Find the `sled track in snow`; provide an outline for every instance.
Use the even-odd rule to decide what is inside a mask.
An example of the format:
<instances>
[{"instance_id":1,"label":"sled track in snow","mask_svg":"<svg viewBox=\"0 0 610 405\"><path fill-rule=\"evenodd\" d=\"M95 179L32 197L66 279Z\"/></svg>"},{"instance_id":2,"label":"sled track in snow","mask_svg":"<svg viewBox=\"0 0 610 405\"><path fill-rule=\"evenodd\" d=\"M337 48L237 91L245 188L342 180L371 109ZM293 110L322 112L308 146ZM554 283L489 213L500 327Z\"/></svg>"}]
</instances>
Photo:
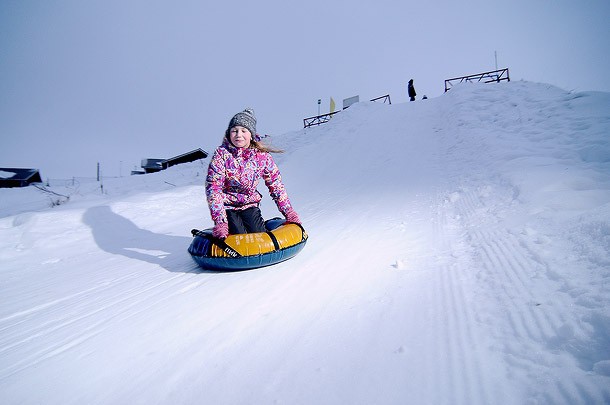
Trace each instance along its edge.
<instances>
[{"instance_id":1,"label":"sled track in snow","mask_svg":"<svg viewBox=\"0 0 610 405\"><path fill-rule=\"evenodd\" d=\"M443 391L437 391L431 387L429 403L442 404L484 404L493 402L492 397L487 390L486 376L481 365L483 361L481 352L477 349L481 344L472 326L476 321L476 314L470 298L470 292L465 291L470 284L466 281L472 277L467 264L456 260L461 238L459 227L447 215L446 204L441 198L437 198L434 226L434 232L438 238L436 243L439 250L439 267L435 270L436 284L439 289L431 300L435 307L434 312L437 316L435 328L439 334L435 337L437 358L435 362L436 367L430 379L451 388L446 391L453 393L451 398L437 396Z\"/></svg>"},{"instance_id":2,"label":"sled track in snow","mask_svg":"<svg viewBox=\"0 0 610 405\"><path fill-rule=\"evenodd\" d=\"M583 378L566 378L563 368L574 364L565 364L565 359L544 355L550 346L564 350L573 337L586 332L572 329L566 325L580 325L579 319L575 319L570 306L571 300L562 299L563 295L559 293L560 285L549 276L549 265L527 248L527 244L521 235L513 233L501 226L501 220L493 221L493 207L487 207L476 191L470 190L462 193L454 208L464 224L469 224L468 240L475 253L477 272L477 294L484 294L488 291L504 291L501 295L485 298L483 302L497 302L496 308L482 308L482 320L498 343L496 348L503 356L508 368L508 378L521 376L521 380L511 381L514 386L526 387L522 400L530 398L541 403L606 403L610 398L610 387L601 388L595 379L585 377L588 370L584 370ZM551 306L563 308L559 311L555 308L547 310ZM549 291L549 287L554 285L556 290ZM483 220L481 226L472 226Z\"/></svg>"},{"instance_id":3,"label":"sled track in snow","mask_svg":"<svg viewBox=\"0 0 610 405\"><path fill-rule=\"evenodd\" d=\"M124 321L141 313L148 311L151 307L169 299L184 290L185 277L194 278L197 274L179 275L150 282L145 286L141 285L142 279L136 273L103 282L89 289L7 316L0 321L0 330L2 334L0 341L0 354L8 352L7 358L11 358L10 351L30 353L25 357L16 358L11 362L7 361L0 369L0 381L14 374L35 366L41 362L63 353L104 331L106 324L113 321ZM38 317L45 321L38 323L31 320ZM134 283L132 288L124 288L130 281ZM22 328L22 324L36 327Z\"/></svg>"}]
</instances>

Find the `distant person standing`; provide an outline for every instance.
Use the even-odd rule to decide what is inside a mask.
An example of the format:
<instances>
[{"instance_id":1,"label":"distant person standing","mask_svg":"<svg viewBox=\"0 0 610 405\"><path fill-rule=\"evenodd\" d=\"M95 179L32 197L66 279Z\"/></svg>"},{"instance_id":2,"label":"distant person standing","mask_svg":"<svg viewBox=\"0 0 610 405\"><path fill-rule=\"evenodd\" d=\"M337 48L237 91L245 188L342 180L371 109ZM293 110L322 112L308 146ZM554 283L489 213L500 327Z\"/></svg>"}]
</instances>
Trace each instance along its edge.
<instances>
[{"instance_id":1,"label":"distant person standing","mask_svg":"<svg viewBox=\"0 0 610 405\"><path fill-rule=\"evenodd\" d=\"M413 79L410 79L408 83L408 96L410 97L410 101L415 101L416 93L413 83Z\"/></svg>"}]
</instances>

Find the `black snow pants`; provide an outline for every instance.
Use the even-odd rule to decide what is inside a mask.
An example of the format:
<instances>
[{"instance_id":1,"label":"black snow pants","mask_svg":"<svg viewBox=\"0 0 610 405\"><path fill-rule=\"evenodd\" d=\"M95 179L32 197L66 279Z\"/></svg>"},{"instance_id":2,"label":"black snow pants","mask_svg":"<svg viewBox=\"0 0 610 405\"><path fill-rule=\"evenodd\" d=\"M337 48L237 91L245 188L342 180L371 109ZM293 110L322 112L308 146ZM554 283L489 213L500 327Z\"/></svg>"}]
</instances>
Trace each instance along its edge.
<instances>
[{"instance_id":1,"label":"black snow pants","mask_svg":"<svg viewBox=\"0 0 610 405\"><path fill-rule=\"evenodd\" d=\"M249 233L266 232L263 218L259 207L252 207L244 210L240 210L228 209L226 210L229 229L229 234L240 234Z\"/></svg>"}]
</instances>

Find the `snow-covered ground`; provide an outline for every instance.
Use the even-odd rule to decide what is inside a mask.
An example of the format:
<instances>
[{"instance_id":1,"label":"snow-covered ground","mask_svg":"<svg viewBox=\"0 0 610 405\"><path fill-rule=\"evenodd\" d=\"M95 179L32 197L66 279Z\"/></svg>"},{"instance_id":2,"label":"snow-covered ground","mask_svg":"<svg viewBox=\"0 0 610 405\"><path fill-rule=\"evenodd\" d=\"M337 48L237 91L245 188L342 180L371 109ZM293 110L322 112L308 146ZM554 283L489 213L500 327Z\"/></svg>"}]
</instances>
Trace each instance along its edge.
<instances>
[{"instance_id":1,"label":"snow-covered ground","mask_svg":"<svg viewBox=\"0 0 610 405\"><path fill-rule=\"evenodd\" d=\"M308 245L295 259L270 267L246 272L218 273L200 270L187 254L191 229L211 226L203 189L207 161L175 167L157 174L105 180L103 194L97 181L51 185L52 195L35 188L0 190L0 404L603 404L610 401L610 93L570 93L545 84L515 82L497 84L459 86L437 99L400 104L359 103L336 115L328 124L275 137L274 144L287 150L277 158L290 196L309 234ZM268 218L278 214L267 194L262 211ZM201 145L210 151L217 145Z\"/></svg>"}]
</instances>

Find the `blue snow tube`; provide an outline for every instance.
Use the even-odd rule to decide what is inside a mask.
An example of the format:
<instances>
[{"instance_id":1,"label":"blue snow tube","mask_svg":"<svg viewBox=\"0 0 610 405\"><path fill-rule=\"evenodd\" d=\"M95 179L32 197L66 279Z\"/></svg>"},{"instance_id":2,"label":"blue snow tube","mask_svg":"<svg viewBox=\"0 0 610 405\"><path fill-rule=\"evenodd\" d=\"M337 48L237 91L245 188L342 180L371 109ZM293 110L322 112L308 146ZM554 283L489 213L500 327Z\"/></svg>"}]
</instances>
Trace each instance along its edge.
<instances>
[{"instance_id":1,"label":"blue snow tube","mask_svg":"<svg viewBox=\"0 0 610 405\"><path fill-rule=\"evenodd\" d=\"M201 231L193 229L192 234L194 238L188 249L188 251L198 265L205 269L224 271L235 271L252 269L275 264L292 258L302 250L306 243L308 237L303 227L299 224L291 223L279 218L275 218L265 221L267 232L232 235L223 240L212 236L212 228Z\"/></svg>"}]
</instances>

